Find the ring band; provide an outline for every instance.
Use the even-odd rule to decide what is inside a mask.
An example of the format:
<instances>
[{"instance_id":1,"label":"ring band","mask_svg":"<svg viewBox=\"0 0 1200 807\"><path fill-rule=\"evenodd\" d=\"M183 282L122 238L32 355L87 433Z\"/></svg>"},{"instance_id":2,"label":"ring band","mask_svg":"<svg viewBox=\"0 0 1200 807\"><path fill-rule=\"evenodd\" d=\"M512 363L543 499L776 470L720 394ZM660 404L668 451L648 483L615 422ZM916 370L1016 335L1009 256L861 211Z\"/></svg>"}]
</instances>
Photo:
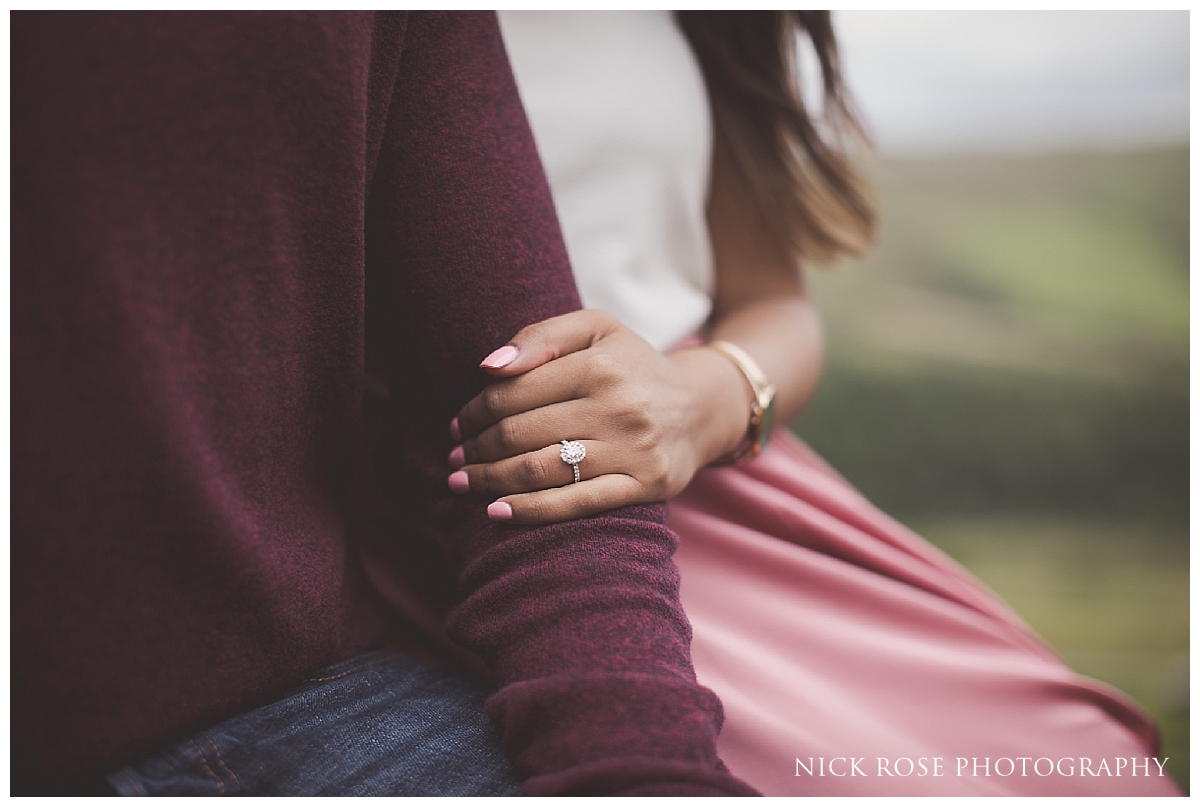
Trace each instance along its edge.
<instances>
[{"instance_id":1,"label":"ring band","mask_svg":"<svg viewBox=\"0 0 1200 807\"><path fill-rule=\"evenodd\" d=\"M561 440L562 446L560 450L559 455L563 462L571 465L574 473L574 483L578 483L581 478L579 467L579 463L586 457L586 449L583 444L577 441L565 440Z\"/></svg>"}]
</instances>

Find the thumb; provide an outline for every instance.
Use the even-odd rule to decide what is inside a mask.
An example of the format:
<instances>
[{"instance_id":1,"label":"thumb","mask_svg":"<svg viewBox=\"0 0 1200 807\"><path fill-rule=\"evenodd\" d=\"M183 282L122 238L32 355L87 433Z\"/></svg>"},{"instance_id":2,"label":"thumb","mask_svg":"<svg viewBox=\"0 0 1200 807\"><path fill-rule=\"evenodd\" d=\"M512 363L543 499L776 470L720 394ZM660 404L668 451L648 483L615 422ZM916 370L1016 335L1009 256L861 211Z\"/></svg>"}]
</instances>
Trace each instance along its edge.
<instances>
[{"instance_id":1,"label":"thumb","mask_svg":"<svg viewBox=\"0 0 1200 807\"><path fill-rule=\"evenodd\" d=\"M533 369L557 358L588 348L621 326L610 314L596 310L581 310L551 318L524 328L505 345L492 352L481 362L480 367L494 377L512 377Z\"/></svg>"}]
</instances>

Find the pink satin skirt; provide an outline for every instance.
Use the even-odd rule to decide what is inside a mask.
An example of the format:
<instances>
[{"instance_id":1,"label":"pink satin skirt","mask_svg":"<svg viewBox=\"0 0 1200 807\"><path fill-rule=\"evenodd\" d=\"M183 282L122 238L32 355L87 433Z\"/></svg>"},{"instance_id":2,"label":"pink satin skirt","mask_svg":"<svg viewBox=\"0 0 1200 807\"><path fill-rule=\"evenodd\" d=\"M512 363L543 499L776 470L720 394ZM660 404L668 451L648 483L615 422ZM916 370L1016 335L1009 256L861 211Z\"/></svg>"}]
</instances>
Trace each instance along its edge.
<instances>
[{"instance_id":1,"label":"pink satin skirt","mask_svg":"<svg viewBox=\"0 0 1200 807\"><path fill-rule=\"evenodd\" d=\"M693 624L693 656L698 679L721 697L726 717L718 748L731 771L768 795L1180 795L1173 781L1158 767L1156 726L1129 699L1106 685L1074 675L1016 614L953 560L875 508L804 444L782 429L760 457L747 465L703 470L672 504L669 525L679 534L683 605Z\"/></svg>"}]
</instances>

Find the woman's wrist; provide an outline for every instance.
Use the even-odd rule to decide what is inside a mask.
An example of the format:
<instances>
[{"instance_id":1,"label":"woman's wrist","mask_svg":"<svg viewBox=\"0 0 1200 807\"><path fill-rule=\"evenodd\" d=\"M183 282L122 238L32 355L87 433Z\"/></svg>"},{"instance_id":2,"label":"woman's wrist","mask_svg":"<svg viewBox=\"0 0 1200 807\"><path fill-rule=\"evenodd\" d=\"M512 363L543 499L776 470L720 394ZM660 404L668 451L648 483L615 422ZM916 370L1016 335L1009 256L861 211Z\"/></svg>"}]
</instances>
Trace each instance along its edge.
<instances>
[{"instance_id":1,"label":"woman's wrist","mask_svg":"<svg viewBox=\"0 0 1200 807\"><path fill-rule=\"evenodd\" d=\"M707 346L719 353L734 364L750 386L753 398L747 431L736 450L720 459L717 464L730 464L746 459L752 459L760 453L770 436L774 420L776 389L752 356L736 344L722 340L711 340Z\"/></svg>"},{"instance_id":2,"label":"woman's wrist","mask_svg":"<svg viewBox=\"0 0 1200 807\"><path fill-rule=\"evenodd\" d=\"M749 384L735 364L715 350L702 345L673 352L668 357L687 380L693 402L689 412L698 469L733 453L742 442L746 434L754 396Z\"/></svg>"}]
</instances>

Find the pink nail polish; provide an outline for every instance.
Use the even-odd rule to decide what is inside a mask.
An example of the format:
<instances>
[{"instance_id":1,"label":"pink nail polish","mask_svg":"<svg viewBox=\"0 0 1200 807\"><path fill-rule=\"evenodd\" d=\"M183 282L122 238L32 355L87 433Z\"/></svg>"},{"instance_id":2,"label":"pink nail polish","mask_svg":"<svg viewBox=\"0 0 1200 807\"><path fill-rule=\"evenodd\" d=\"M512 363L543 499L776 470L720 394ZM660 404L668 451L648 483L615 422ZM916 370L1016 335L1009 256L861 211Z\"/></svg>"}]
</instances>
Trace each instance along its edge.
<instances>
[{"instance_id":1,"label":"pink nail polish","mask_svg":"<svg viewBox=\"0 0 1200 807\"><path fill-rule=\"evenodd\" d=\"M518 354L518 350L509 344L498 349L489 355L481 362L480 366L489 369L499 369L504 367L511 363Z\"/></svg>"},{"instance_id":2,"label":"pink nail polish","mask_svg":"<svg viewBox=\"0 0 1200 807\"><path fill-rule=\"evenodd\" d=\"M464 450L462 446L456 446L450 453L448 458L450 466L455 469L461 468L466 464Z\"/></svg>"},{"instance_id":3,"label":"pink nail polish","mask_svg":"<svg viewBox=\"0 0 1200 807\"><path fill-rule=\"evenodd\" d=\"M464 494L469 492L470 488L468 475L463 471L459 470L451 474L448 479L448 485L453 492L460 494Z\"/></svg>"},{"instance_id":4,"label":"pink nail polish","mask_svg":"<svg viewBox=\"0 0 1200 807\"><path fill-rule=\"evenodd\" d=\"M456 441L462 441L462 435L457 416L451 422L449 426L449 430L451 438Z\"/></svg>"},{"instance_id":5,"label":"pink nail polish","mask_svg":"<svg viewBox=\"0 0 1200 807\"><path fill-rule=\"evenodd\" d=\"M489 505L487 509L487 514L492 520L501 521L507 521L512 519L513 514L511 506L504 502L497 501Z\"/></svg>"}]
</instances>

